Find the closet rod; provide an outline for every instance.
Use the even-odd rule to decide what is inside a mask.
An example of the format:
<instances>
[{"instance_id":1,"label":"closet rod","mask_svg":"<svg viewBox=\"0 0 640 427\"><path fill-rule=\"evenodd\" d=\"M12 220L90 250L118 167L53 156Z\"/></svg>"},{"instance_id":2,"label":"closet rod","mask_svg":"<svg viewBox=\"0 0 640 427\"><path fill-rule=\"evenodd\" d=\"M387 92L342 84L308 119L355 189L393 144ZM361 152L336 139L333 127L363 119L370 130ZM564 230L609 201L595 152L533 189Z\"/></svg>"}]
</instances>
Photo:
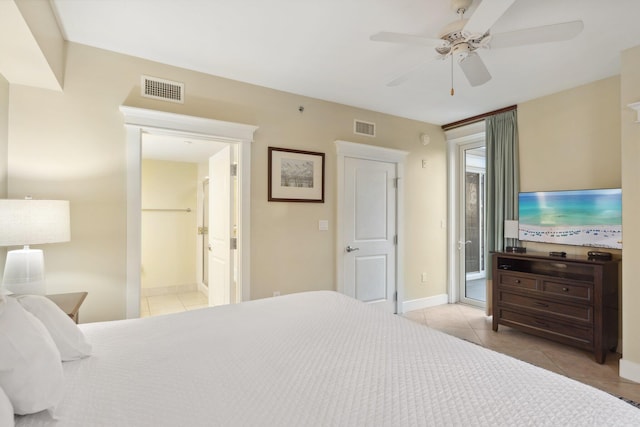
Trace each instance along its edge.
<instances>
[{"instance_id":1,"label":"closet rod","mask_svg":"<svg viewBox=\"0 0 640 427\"><path fill-rule=\"evenodd\" d=\"M142 211L152 211L161 212L159 211L166 212L187 212L187 213L191 212L191 209L190 208L182 209L163 209L161 208L157 209L143 208Z\"/></svg>"}]
</instances>

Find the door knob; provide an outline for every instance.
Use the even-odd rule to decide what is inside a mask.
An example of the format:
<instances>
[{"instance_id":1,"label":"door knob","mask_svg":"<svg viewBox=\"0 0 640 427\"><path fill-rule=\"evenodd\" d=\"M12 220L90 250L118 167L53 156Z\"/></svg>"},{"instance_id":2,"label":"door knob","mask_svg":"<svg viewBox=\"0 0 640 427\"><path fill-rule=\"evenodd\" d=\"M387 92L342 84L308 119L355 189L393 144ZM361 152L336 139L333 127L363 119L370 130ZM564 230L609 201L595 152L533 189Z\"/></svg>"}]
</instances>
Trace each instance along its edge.
<instances>
[{"instance_id":1,"label":"door knob","mask_svg":"<svg viewBox=\"0 0 640 427\"><path fill-rule=\"evenodd\" d=\"M211 251L212 251L212 245L210 242L208 245L208 250Z\"/></svg>"},{"instance_id":2,"label":"door knob","mask_svg":"<svg viewBox=\"0 0 640 427\"><path fill-rule=\"evenodd\" d=\"M459 241L457 242L457 246L458 250L461 250L462 246L465 245L472 243L471 239L466 241Z\"/></svg>"},{"instance_id":3,"label":"door knob","mask_svg":"<svg viewBox=\"0 0 640 427\"><path fill-rule=\"evenodd\" d=\"M350 253L351 252L360 250L358 249L360 248L351 247L349 244L346 248L346 252Z\"/></svg>"}]
</instances>

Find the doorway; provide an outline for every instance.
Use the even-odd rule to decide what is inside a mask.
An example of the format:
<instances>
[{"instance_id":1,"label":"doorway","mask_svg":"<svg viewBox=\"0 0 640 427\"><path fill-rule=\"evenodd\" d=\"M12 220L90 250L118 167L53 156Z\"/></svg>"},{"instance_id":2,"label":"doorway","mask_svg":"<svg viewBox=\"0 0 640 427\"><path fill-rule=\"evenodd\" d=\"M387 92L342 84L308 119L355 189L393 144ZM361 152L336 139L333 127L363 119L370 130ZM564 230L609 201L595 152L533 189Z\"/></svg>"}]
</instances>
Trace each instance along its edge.
<instances>
[{"instance_id":1,"label":"doorway","mask_svg":"<svg viewBox=\"0 0 640 427\"><path fill-rule=\"evenodd\" d=\"M460 280L460 301L469 304L484 307L486 303L486 184L485 176L486 170L486 153L484 141L460 145L460 157L463 163L460 168L461 175L459 193L462 198L461 202L460 229L460 241L465 244L459 244L461 265Z\"/></svg>"},{"instance_id":2,"label":"doorway","mask_svg":"<svg viewBox=\"0 0 640 427\"><path fill-rule=\"evenodd\" d=\"M404 215L403 190L404 163L408 153L403 151L336 140L338 156L337 179L338 188L337 261L337 290L345 294L392 313L402 313L403 289L403 278L402 263L397 261L403 259L403 219Z\"/></svg>"},{"instance_id":3,"label":"doorway","mask_svg":"<svg viewBox=\"0 0 640 427\"><path fill-rule=\"evenodd\" d=\"M141 317L172 313L209 306L209 216L211 212L208 205L210 197L209 179L211 158L224 149L236 153L230 144L208 139L170 135L151 131L142 133L141 195L142 208L141 255L142 259L141 280ZM225 228L229 229L238 223L235 217L225 217ZM236 193L225 194L235 205ZM229 174L229 166L222 173ZM215 287L221 284L216 282L210 286Z\"/></svg>"},{"instance_id":4,"label":"doorway","mask_svg":"<svg viewBox=\"0 0 640 427\"><path fill-rule=\"evenodd\" d=\"M448 160L449 178L448 182L449 218L448 238L449 242L449 283L448 290L450 303L460 302L486 309L486 284L487 262L486 237L486 170L485 125L483 120L472 124L446 131L448 147Z\"/></svg>"},{"instance_id":5,"label":"doorway","mask_svg":"<svg viewBox=\"0 0 640 427\"><path fill-rule=\"evenodd\" d=\"M221 121L217 120L125 106L121 106L120 110L123 114L126 131L127 151L127 201L126 318L137 318L140 314L141 282L141 165L142 158L141 151L142 137L144 133L158 133L188 138L192 137L219 141L228 145L235 145L237 149L237 216L238 220L237 235L237 296L239 301L250 300L250 218L251 144L257 126Z\"/></svg>"}]
</instances>

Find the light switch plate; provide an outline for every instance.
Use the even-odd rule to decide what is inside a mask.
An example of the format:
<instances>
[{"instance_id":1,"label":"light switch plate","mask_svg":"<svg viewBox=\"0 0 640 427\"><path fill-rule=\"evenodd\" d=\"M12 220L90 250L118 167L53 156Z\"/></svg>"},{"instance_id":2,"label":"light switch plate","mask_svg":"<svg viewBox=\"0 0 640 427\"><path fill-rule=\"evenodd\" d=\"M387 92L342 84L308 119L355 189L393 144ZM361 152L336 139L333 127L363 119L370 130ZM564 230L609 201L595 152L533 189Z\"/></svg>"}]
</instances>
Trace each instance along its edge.
<instances>
[{"instance_id":1,"label":"light switch plate","mask_svg":"<svg viewBox=\"0 0 640 427\"><path fill-rule=\"evenodd\" d=\"M328 220L319 220L318 225L319 232L320 231L328 231L329 227L328 222Z\"/></svg>"}]
</instances>

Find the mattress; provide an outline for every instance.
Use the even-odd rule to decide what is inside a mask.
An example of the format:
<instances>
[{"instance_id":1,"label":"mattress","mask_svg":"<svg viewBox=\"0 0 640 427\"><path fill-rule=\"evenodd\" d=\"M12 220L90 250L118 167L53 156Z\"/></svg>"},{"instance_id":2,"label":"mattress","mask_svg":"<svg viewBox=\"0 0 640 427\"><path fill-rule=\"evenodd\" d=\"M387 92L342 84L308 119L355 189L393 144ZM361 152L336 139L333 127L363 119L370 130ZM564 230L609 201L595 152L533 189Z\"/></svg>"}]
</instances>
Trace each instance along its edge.
<instances>
[{"instance_id":1,"label":"mattress","mask_svg":"<svg viewBox=\"0 0 640 427\"><path fill-rule=\"evenodd\" d=\"M600 390L379 310L333 291L302 293L157 317L79 325L94 348L92 357L64 363L65 395L53 418L48 411L17 418L16 426L403 426L433 425L442 426L500 425L577 426L640 426L640 410Z\"/></svg>"}]
</instances>

